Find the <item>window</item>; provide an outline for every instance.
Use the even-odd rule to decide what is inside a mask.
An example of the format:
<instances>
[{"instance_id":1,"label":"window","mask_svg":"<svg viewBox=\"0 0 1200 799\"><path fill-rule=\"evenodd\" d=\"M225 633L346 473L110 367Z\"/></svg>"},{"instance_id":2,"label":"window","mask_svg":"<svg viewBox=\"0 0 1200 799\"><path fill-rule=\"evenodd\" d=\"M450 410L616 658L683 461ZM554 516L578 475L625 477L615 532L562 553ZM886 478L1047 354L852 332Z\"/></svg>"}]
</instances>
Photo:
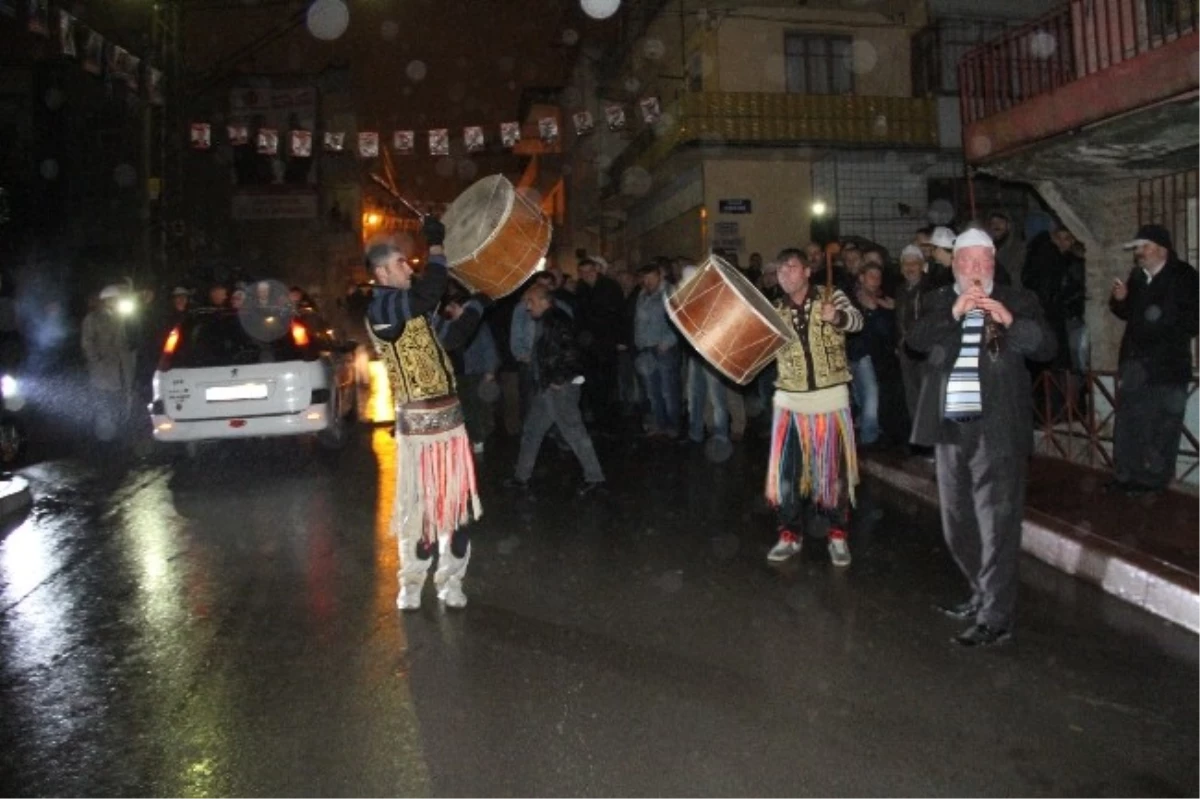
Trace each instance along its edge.
<instances>
[{"instance_id":1,"label":"window","mask_svg":"<svg viewBox=\"0 0 1200 799\"><path fill-rule=\"evenodd\" d=\"M845 36L832 36L801 34L787 34L785 38L786 75L787 91L793 93L828 95L853 94L854 88L852 65L852 38Z\"/></svg>"}]
</instances>

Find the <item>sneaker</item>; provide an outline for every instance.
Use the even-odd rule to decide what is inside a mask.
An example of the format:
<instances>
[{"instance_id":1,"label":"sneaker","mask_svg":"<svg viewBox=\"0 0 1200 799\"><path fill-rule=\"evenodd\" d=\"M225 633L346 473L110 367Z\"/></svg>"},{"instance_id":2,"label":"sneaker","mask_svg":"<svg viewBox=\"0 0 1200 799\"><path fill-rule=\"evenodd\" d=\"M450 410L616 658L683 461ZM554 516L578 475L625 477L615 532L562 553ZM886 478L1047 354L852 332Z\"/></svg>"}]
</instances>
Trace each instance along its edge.
<instances>
[{"instance_id":1,"label":"sneaker","mask_svg":"<svg viewBox=\"0 0 1200 799\"><path fill-rule=\"evenodd\" d=\"M404 611L420 610L421 600L421 594L424 583L402 583L400 591L397 600L397 609Z\"/></svg>"},{"instance_id":2,"label":"sneaker","mask_svg":"<svg viewBox=\"0 0 1200 799\"><path fill-rule=\"evenodd\" d=\"M446 607L454 609L461 609L466 607L467 603L467 598L462 590L462 586L461 579L450 579L438 592L438 598Z\"/></svg>"},{"instance_id":3,"label":"sneaker","mask_svg":"<svg viewBox=\"0 0 1200 799\"><path fill-rule=\"evenodd\" d=\"M829 536L828 547L829 554L832 562L835 566L844 567L851 565L851 555L849 550L847 537L845 532L835 528L830 530Z\"/></svg>"},{"instance_id":4,"label":"sneaker","mask_svg":"<svg viewBox=\"0 0 1200 799\"><path fill-rule=\"evenodd\" d=\"M484 442L480 441L481 442L474 442L472 445L472 449L474 454L483 454L485 450Z\"/></svg>"},{"instance_id":5,"label":"sneaker","mask_svg":"<svg viewBox=\"0 0 1200 799\"><path fill-rule=\"evenodd\" d=\"M991 646L1004 643L1012 639L1009 631L984 624L976 624L951 640L955 643L966 648Z\"/></svg>"},{"instance_id":6,"label":"sneaker","mask_svg":"<svg viewBox=\"0 0 1200 799\"><path fill-rule=\"evenodd\" d=\"M767 560L774 563L785 562L801 552L802 546L802 539L792 531L782 528L777 542L768 553Z\"/></svg>"}]
</instances>

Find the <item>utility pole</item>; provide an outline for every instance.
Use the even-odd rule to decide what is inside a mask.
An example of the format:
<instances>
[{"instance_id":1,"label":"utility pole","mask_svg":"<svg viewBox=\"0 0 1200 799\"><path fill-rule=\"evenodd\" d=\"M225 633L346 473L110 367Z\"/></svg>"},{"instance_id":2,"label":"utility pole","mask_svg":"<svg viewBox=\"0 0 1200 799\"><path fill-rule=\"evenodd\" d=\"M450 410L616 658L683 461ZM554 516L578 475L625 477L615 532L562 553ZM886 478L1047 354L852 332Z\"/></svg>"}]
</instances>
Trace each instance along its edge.
<instances>
[{"instance_id":1,"label":"utility pole","mask_svg":"<svg viewBox=\"0 0 1200 799\"><path fill-rule=\"evenodd\" d=\"M147 100L143 105L142 127L141 169L143 205L142 210L143 235L141 244L143 269L146 276L156 281L167 277L173 265L168 263L168 237L182 210L183 168L181 147L173 146L170 137L173 130L178 135L182 113L180 107L182 71L179 30L180 0L155 0L150 14L149 60L151 65L162 72L163 101L159 106Z\"/></svg>"}]
</instances>

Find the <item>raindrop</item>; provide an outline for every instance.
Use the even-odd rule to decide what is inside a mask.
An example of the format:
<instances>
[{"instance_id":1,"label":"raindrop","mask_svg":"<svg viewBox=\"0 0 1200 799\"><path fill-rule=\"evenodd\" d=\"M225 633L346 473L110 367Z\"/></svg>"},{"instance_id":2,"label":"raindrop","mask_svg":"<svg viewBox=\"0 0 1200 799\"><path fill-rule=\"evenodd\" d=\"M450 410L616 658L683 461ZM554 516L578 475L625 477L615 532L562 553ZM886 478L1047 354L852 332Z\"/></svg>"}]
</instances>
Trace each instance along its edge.
<instances>
[{"instance_id":1,"label":"raindrop","mask_svg":"<svg viewBox=\"0 0 1200 799\"><path fill-rule=\"evenodd\" d=\"M439 159L435 166L435 170L439 176L447 178L453 175L455 171L455 163L453 159L446 157Z\"/></svg>"},{"instance_id":2,"label":"raindrop","mask_svg":"<svg viewBox=\"0 0 1200 799\"><path fill-rule=\"evenodd\" d=\"M585 14L594 19L602 20L612 16L618 9L620 4L620 0L580 0L581 7Z\"/></svg>"},{"instance_id":3,"label":"raindrop","mask_svg":"<svg viewBox=\"0 0 1200 799\"><path fill-rule=\"evenodd\" d=\"M567 46L573 46L579 42L579 33L573 29L567 28L562 33L562 42Z\"/></svg>"},{"instance_id":4,"label":"raindrop","mask_svg":"<svg viewBox=\"0 0 1200 799\"><path fill-rule=\"evenodd\" d=\"M474 179L477 173L478 168L475 162L469 159L462 159L457 166L457 173L459 178L464 181L469 181Z\"/></svg>"},{"instance_id":5,"label":"raindrop","mask_svg":"<svg viewBox=\"0 0 1200 799\"><path fill-rule=\"evenodd\" d=\"M1033 57L1041 59L1048 59L1052 57L1057 50L1058 44L1054 36L1046 31L1036 31L1030 37L1028 44L1030 53Z\"/></svg>"},{"instance_id":6,"label":"raindrop","mask_svg":"<svg viewBox=\"0 0 1200 799\"><path fill-rule=\"evenodd\" d=\"M59 166L57 161L51 158L43 161L40 165L40 173L45 180L52 180L56 179L59 173Z\"/></svg>"},{"instance_id":7,"label":"raindrop","mask_svg":"<svg viewBox=\"0 0 1200 799\"><path fill-rule=\"evenodd\" d=\"M342 36L348 27L349 19L349 11L343 0L317 0L308 9L306 17L306 24L311 34L316 38L323 41L333 41Z\"/></svg>"},{"instance_id":8,"label":"raindrop","mask_svg":"<svg viewBox=\"0 0 1200 799\"><path fill-rule=\"evenodd\" d=\"M61 108L65 101L65 95L63 91L56 87L51 87L45 92L44 101L47 108L52 111L56 111Z\"/></svg>"},{"instance_id":9,"label":"raindrop","mask_svg":"<svg viewBox=\"0 0 1200 799\"><path fill-rule=\"evenodd\" d=\"M1156 304L1151 304L1144 310L1144 317L1147 321L1152 323L1157 322L1160 320L1163 314L1161 307Z\"/></svg>"},{"instance_id":10,"label":"raindrop","mask_svg":"<svg viewBox=\"0 0 1200 799\"><path fill-rule=\"evenodd\" d=\"M847 67L856 74L862 75L873 70L878 65L878 53L875 47L868 41L864 39L855 39L852 45L851 50L847 57Z\"/></svg>"},{"instance_id":11,"label":"raindrop","mask_svg":"<svg viewBox=\"0 0 1200 799\"><path fill-rule=\"evenodd\" d=\"M399 32L399 24L393 20L386 20L381 25L381 35L384 40L389 42L395 40Z\"/></svg>"},{"instance_id":12,"label":"raindrop","mask_svg":"<svg viewBox=\"0 0 1200 799\"><path fill-rule=\"evenodd\" d=\"M877 114L872 121L872 127L875 135L882 136L887 135L888 129L888 120L885 114Z\"/></svg>"},{"instance_id":13,"label":"raindrop","mask_svg":"<svg viewBox=\"0 0 1200 799\"><path fill-rule=\"evenodd\" d=\"M927 208L927 218L931 224L938 225L947 225L953 220L954 214L954 207L948 200L942 199L937 199Z\"/></svg>"},{"instance_id":14,"label":"raindrop","mask_svg":"<svg viewBox=\"0 0 1200 799\"><path fill-rule=\"evenodd\" d=\"M648 38L643 45L643 54L646 59L653 61L661 60L665 56L666 48L663 42L657 38Z\"/></svg>"},{"instance_id":15,"label":"raindrop","mask_svg":"<svg viewBox=\"0 0 1200 799\"><path fill-rule=\"evenodd\" d=\"M980 134L971 139L971 150L973 156L985 156L991 153L992 147L992 143L990 137Z\"/></svg>"},{"instance_id":16,"label":"raindrop","mask_svg":"<svg viewBox=\"0 0 1200 799\"><path fill-rule=\"evenodd\" d=\"M425 79L427 72L427 68L424 62L417 60L413 60L406 66L406 74L409 79L414 82L419 82Z\"/></svg>"},{"instance_id":17,"label":"raindrop","mask_svg":"<svg viewBox=\"0 0 1200 799\"><path fill-rule=\"evenodd\" d=\"M114 180L119 187L126 188L132 187L137 182L137 173L135 168L131 165L127 163L121 163L116 166L113 173Z\"/></svg>"},{"instance_id":18,"label":"raindrop","mask_svg":"<svg viewBox=\"0 0 1200 799\"><path fill-rule=\"evenodd\" d=\"M513 70L515 63L514 58L510 56L504 56L499 59L498 64L500 69L505 72L509 72Z\"/></svg>"},{"instance_id":19,"label":"raindrop","mask_svg":"<svg viewBox=\"0 0 1200 799\"><path fill-rule=\"evenodd\" d=\"M639 79L631 76L624 81L624 86L627 91L631 93L636 93L641 87L641 83Z\"/></svg>"},{"instance_id":20,"label":"raindrop","mask_svg":"<svg viewBox=\"0 0 1200 799\"><path fill-rule=\"evenodd\" d=\"M622 175L621 190L623 194L635 196L645 195L650 190L652 183L652 177L646 169L638 166L632 166L625 170Z\"/></svg>"}]
</instances>

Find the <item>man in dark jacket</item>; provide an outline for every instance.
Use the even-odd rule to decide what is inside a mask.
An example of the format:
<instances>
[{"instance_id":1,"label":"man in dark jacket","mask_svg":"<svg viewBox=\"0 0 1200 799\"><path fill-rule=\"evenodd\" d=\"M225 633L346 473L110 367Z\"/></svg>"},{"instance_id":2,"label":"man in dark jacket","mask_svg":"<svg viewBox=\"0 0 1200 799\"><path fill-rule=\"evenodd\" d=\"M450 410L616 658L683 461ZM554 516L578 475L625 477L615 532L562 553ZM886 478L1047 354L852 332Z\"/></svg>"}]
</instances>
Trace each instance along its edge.
<instances>
[{"instance_id":1,"label":"man in dark jacket","mask_svg":"<svg viewBox=\"0 0 1200 799\"><path fill-rule=\"evenodd\" d=\"M615 393L618 345L624 313L624 297L616 281L602 273L600 264L596 259L586 258L578 263L579 281L576 294L581 346L584 352L584 365L586 381L584 387L586 410L596 422L607 425L613 422L610 407Z\"/></svg>"},{"instance_id":2,"label":"man in dark jacket","mask_svg":"<svg viewBox=\"0 0 1200 799\"><path fill-rule=\"evenodd\" d=\"M1160 225L1143 225L1126 248L1135 250L1137 264L1126 281L1114 280L1110 302L1112 312L1127 323L1119 351L1119 376L1114 434L1115 479L1108 488L1134 494L1163 491L1173 479L1191 375L1190 343L1200 327L1198 300L1200 281L1195 268L1179 259L1173 251L1169 232Z\"/></svg>"},{"instance_id":3,"label":"man in dark jacket","mask_svg":"<svg viewBox=\"0 0 1200 799\"><path fill-rule=\"evenodd\" d=\"M948 616L975 624L953 640L966 647L995 645L1009 639L1014 620L1028 459L1033 443L1031 386L1026 360L1045 361L1053 357L1057 343L1034 294L995 282L995 247L986 233L972 228L955 239L952 268L956 284L936 290L922 299L922 312L905 338L909 348L928 355L916 409L912 438L915 445L935 447L937 479L943 530L949 550L966 578L972 593L964 602L939 607Z\"/></svg>"},{"instance_id":4,"label":"man in dark jacket","mask_svg":"<svg viewBox=\"0 0 1200 799\"><path fill-rule=\"evenodd\" d=\"M527 490L543 439L552 426L556 424L583 467L585 481L577 493L581 496L591 493L603 484L604 477L590 437L583 422L579 406L583 378L582 359L571 316L556 306L547 286L535 282L525 293L524 301L531 317L540 322L540 329L534 347L532 362L536 392L524 423L519 455L514 477L505 483L510 487Z\"/></svg>"}]
</instances>

